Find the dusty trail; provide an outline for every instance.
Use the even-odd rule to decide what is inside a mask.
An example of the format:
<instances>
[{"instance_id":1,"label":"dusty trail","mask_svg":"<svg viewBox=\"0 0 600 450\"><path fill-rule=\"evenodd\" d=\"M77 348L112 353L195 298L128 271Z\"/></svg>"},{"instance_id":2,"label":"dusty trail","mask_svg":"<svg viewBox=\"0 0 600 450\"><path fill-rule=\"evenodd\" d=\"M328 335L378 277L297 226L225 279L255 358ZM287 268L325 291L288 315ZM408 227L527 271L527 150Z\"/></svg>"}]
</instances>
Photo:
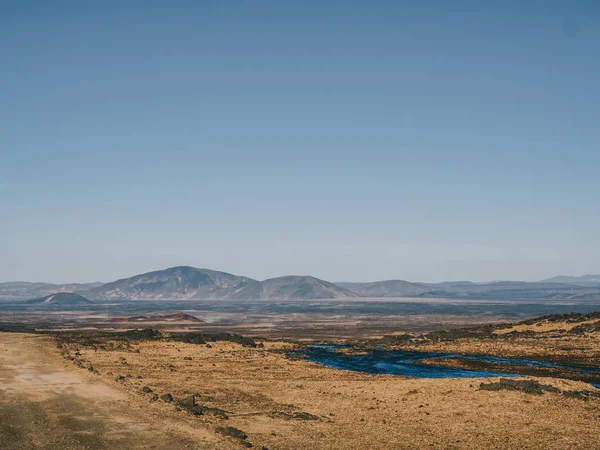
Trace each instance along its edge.
<instances>
[{"instance_id":1,"label":"dusty trail","mask_svg":"<svg viewBox=\"0 0 600 450\"><path fill-rule=\"evenodd\" d=\"M59 358L51 338L47 336L5 333L0 333L0 448L4 450L15 449L141 449L226 448L226 443L221 441L208 429L186 427L169 418L159 417L138 407L136 402L132 402L127 393L116 389L102 381L99 377L76 368Z\"/></svg>"}]
</instances>

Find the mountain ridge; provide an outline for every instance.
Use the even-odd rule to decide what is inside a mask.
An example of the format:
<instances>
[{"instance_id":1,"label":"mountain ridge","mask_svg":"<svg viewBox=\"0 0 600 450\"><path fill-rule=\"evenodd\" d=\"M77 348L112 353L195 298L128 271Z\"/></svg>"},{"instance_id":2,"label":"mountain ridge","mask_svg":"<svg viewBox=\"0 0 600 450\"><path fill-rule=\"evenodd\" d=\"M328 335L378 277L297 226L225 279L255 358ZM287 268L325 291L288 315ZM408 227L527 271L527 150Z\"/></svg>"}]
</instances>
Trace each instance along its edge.
<instances>
[{"instance_id":1,"label":"mountain ridge","mask_svg":"<svg viewBox=\"0 0 600 450\"><path fill-rule=\"evenodd\" d=\"M399 279L370 282L345 282L333 283L308 275L289 275L271 278L262 281L221 271L183 266L178 266L123 278L107 283L76 283L59 285L47 283L11 282L0 283L0 300L18 300L37 299L62 292L76 292L94 300L106 301L135 300L285 300L353 298L400 298L405 297L479 299L593 299L600 298L600 275L584 275L580 277L558 276L535 282L511 281L496 281L484 283L476 283L469 281L448 281L437 283L413 282Z\"/></svg>"},{"instance_id":2,"label":"mountain ridge","mask_svg":"<svg viewBox=\"0 0 600 450\"><path fill-rule=\"evenodd\" d=\"M250 278L207 269L200 269L188 266L178 266L162 270L141 274L111 282L88 291L88 295L95 300L151 300L238 299L273 300L357 297L358 294L325 281L309 276L285 276L260 281Z\"/></svg>"}]
</instances>

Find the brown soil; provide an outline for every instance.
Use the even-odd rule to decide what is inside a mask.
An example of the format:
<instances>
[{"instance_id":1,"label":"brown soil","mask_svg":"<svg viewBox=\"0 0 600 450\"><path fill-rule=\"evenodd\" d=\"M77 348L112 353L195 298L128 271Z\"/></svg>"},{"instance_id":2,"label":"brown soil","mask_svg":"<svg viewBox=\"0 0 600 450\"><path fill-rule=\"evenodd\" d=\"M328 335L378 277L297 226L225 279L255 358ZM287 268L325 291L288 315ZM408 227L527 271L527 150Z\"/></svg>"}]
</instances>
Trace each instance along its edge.
<instances>
[{"instance_id":1,"label":"brown soil","mask_svg":"<svg viewBox=\"0 0 600 450\"><path fill-rule=\"evenodd\" d=\"M280 342L265 342L264 347L250 347L231 341L211 342L210 346L170 340L133 340L125 343L105 335L103 341L84 345L75 338L71 341L63 337L63 353L79 371L89 371L90 366L115 389L130 396L132 404L165 417L172 415L192 429L209 430L215 437L236 448L311 449L367 448L372 449L479 449L483 448L524 449L600 448L600 441L596 431L600 423L600 399L586 393L594 389L587 383L549 378L525 378L556 389L546 389L539 396L520 390L480 390L480 380L456 379L404 379L398 376L376 375L333 370L312 363L288 359L282 351L293 345ZM165 394L172 394L175 402L165 402L156 399ZM190 396L194 397L195 406L190 406ZM147 385L153 393L141 391ZM581 393L567 396L565 392Z\"/></svg>"},{"instance_id":2,"label":"brown soil","mask_svg":"<svg viewBox=\"0 0 600 450\"><path fill-rule=\"evenodd\" d=\"M193 427L175 418L173 414L164 414L160 411L141 407L138 398L86 370L82 370L60 357L52 337L36 335L0 333L0 446L1 450L18 449L135 449L230 448L229 444L215 437L212 432L197 425Z\"/></svg>"}]
</instances>

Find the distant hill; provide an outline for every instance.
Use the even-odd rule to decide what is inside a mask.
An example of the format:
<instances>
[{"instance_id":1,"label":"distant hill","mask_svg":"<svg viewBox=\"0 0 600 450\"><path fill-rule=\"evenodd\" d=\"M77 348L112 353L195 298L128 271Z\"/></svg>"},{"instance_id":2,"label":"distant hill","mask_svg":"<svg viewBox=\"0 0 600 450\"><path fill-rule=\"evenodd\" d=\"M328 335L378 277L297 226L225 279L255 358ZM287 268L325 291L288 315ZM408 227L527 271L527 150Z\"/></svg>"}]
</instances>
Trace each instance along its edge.
<instances>
[{"instance_id":1,"label":"distant hill","mask_svg":"<svg viewBox=\"0 0 600 450\"><path fill-rule=\"evenodd\" d=\"M78 294L74 293L64 293L60 293L52 294L44 297L33 299L27 301L28 304L45 305L75 306L91 304L92 302L88 299Z\"/></svg>"},{"instance_id":2,"label":"distant hill","mask_svg":"<svg viewBox=\"0 0 600 450\"><path fill-rule=\"evenodd\" d=\"M350 287L351 290L365 297L415 297L431 290L431 288L426 285L419 283L414 283L402 280L387 280L385 281L366 283Z\"/></svg>"},{"instance_id":3,"label":"distant hill","mask_svg":"<svg viewBox=\"0 0 600 450\"><path fill-rule=\"evenodd\" d=\"M233 298L238 291L255 285L260 282L248 278L206 269L201 269L185 266L181 266L142 274L108 283L90 290L89 294L90 298L101 300L173 300L196 299L222 299Z\"/></svg>"},{"instance_id":4,"label":"distant hill","mask_svg":"<svg viewBox=\"0 0 600 450\"><path fill-rule=\"evenodd\" d=\"M143 274L109 283L90 290L88 294L91 298L101 300L167 300L200 299L321 299L348 297L357 297L357 294L328 282L307 276L289 276L271 279L261 282L250 278L204 269L182 266Z\"/></svg>"},{"instance_id":5,"label":"distant hill","mask_svg":"<svg viewBox=\"0 0 600 450\"><path fill-rule=\"evenodd\" d=\"M184 313L176 313L168 315L142 316L138 316L123 318L115 318L110 321L116 323L144 323L167 322L183 322L206 323L205 321L194 316Z\"/></svg>"},{"instance_id":6,"label":"distant hill","mask_svg":"<svg viewBox=\"0 0 600 450\"><path fill-rule=\"evenodd\" d=\"M479 284L468 282L412 283L400 280L389 280L377 282L366 283L351 287L351 290L366 297L406 297L476 299L546 299L550 300L571 299L596 299L600 294L600 286L589 286L551 282L529 282L505 281Z\"/></svg>"},{"instance_id":7,"label":"distant hill","mask_svg":"<svg viewBox=\"0 0 600 450\"><path fill-rule=\"evenodd\" d=\"M102 285L102 283L82 283L56 284L36 282L24 282L19 281L15 282L10 282L0 283L0 300L22 300L43 297L54 293L65 292L85 292L88 290Z\"/></svg>"},{"instance_id":8,"label":"distant hill","mask_svg":"<svg viewBox=\"0 0 600 450\"><path fill-rule=\"evenodd\" d=\"M309 276L285 276L266 280L260 283L261 291L260 299L280 299L284 300L291 299L329 299L353 297L359 297L359 294L350 290L343 288L332 283Z\"/></svg>"},{"instance_id":9,"label":"distant hill","mask_svg":"<svg viewBox=\"0 0 600 450\"><path fill-rule=\"evenodd\" d=\"M600 275L595 275L587 274L589 275L578 276L565 276L561 275L550 278L542 281L543 282L550 282L572 284L595 285L600 285Z\"/></svg>"}]
</instances>

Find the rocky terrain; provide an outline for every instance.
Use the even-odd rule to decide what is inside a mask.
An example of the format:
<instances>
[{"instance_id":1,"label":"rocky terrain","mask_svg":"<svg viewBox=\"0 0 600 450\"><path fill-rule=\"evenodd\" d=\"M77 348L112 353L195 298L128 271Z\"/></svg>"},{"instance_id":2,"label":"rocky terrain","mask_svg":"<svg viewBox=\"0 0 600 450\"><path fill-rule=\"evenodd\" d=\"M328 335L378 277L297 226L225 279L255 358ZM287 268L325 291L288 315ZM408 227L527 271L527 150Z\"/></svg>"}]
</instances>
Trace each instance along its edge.
<instances>
[{"instance_id":1,"label":"rocky terrain","mask_svg":"<svg viewBox=\"0 0 600 450\"><path fill-rule=\"evenodd\" d=\"M470 449L491 448L514 449L600 449L596 431L600 423L600 391L588 383L596 381L575 376L567 371L536 367L504 366L502 370L525 376L482 379L464 378L415 378L334 369L304 360L303 353L309 343L245 337L234 333L168 332L149 329L117 332L64 332L54 335L0 333L0 440L8 449L29 448L36 445L51 448L193 448L321 449L348 448L401 449ZM411 349L466 355L463 359L452 356L419 363L487 370L468 355L521 358L593 369L600 368L600 313L545 316L525 321L425 333L399 334L378 339L347 341L339 353L341 358L376 350Z\"/></svg>"}]
</instances>

